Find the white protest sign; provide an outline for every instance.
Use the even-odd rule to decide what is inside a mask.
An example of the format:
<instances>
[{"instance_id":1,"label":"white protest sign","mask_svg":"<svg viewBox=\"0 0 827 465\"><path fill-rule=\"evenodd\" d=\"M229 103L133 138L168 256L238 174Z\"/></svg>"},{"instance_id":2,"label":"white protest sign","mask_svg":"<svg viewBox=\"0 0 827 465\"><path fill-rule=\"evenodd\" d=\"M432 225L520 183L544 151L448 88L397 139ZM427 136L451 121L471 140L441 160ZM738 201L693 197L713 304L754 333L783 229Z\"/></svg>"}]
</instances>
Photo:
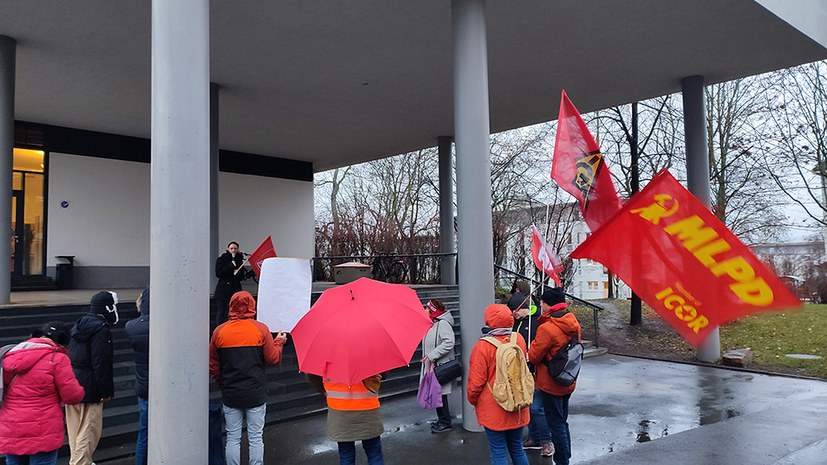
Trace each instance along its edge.
<instances>
[{"instance_id":1,"label":"white protest sign","mask_svg":"<svg viewBox=\"0 0 827 465\"><path fill-rule=\"evenodd\" d=\"M258 313L258 321L265 323L272 332L291 332L295 325L310 309L311 288L312 280L310 263L308 259L277 257L264 260L261 269L259 284L257 309Z\"/></svg>"}]
</instances>

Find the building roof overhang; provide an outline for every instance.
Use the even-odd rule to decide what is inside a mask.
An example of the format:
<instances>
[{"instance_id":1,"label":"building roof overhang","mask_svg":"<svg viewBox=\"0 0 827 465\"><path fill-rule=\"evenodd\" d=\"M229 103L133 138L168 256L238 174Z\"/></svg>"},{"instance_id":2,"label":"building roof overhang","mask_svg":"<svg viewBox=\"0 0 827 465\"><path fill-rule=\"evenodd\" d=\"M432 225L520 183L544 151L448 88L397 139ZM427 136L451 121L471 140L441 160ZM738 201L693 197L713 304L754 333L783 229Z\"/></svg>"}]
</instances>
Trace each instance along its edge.
<instances>
[{"instance_id":1,"label":"building roof overhang","mask_svg":"<svg viewBox=\"0 0 827 465\"><path fill-rule=\"evenodd\" d=\"M451 1L360 0L344 2L211 2L211 80L220 86L220 148L310 162L319 171L436 145L437 136L453 134L453 101ZM702 74L709 84L827 58L827 4L817 0L674 0L592 1L488 0L487 5L487 36L491 132L495 132L555 119L562 87L584 112L680 91L681 78ZM15 119L144 138L150 136L150 17L151 1L72 2L44 0L4 2L0 19L0 34L17 39Z\"/></svg>"}]
</instances>

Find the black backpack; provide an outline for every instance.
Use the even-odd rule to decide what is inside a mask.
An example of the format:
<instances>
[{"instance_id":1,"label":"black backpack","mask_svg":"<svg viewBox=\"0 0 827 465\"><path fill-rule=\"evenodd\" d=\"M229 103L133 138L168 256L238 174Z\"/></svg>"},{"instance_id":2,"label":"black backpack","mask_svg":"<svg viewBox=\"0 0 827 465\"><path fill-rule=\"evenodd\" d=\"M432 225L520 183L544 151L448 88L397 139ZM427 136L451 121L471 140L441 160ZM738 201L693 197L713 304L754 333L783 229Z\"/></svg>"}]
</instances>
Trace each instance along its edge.
<instances>
[{"instance_id":1,"label":"black backpack","mask_svg":"<svg viewBox=\"0 0 827 465\"><path fill-rule=\"evenodd\" d=\"M583 344L578 341L578 336L576 333L569 342L560 348L556 354L549 360L545 361L549 374L554 381L564 386L569 386L575 382L579 374L581 367L584 350Z\"/></svg>"}]
</instances>

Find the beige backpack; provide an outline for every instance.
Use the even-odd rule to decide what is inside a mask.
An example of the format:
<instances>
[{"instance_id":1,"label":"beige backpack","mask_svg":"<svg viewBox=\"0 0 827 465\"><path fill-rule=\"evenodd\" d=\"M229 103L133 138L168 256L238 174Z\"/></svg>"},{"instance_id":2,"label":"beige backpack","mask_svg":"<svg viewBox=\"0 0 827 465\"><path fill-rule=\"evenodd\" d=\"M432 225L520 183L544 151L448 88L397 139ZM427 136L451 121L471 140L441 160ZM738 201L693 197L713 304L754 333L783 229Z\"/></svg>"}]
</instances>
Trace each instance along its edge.
<instances>
[{"instance_id":1,"label":"beige backpack","mask_svg":"<svg viewBox=\"0 0 827 465\"><path fill-rule=\"evenodd\" d=\"M496 366L496 372L493 386L487 385L497 403L506 411L513 412L531 405L534 393L534 379L528 368L524 352L516 343L517 333L512 332L509 342L503 343L494 337L483 337L482 339L492 344L497 348L495 356Z\"/></svg>"}]
</instances>

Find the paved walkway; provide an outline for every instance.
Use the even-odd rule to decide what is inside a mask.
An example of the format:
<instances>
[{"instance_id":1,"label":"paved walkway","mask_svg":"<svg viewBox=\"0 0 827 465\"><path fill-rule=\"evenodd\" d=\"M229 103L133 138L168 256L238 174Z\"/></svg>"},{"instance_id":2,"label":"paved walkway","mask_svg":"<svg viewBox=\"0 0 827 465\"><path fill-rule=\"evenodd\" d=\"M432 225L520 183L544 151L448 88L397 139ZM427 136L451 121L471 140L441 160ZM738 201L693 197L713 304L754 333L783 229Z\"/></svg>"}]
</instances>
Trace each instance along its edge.
<instances>
[{"instance_id":1,"label":"paved walkway","mask_svg":"<svg viewBox=\"0 0 827 465\"><path fill-rule=\"evenodd\" d=\"M636 465L653 464L690 465L824 465L827 458L827 382L766 375L740 371L605 355L586 360L577 389L571 400L570 426L573 438L573 464L606 465ZM382 401L386 430L382 438L386 462L391 465L413 465L480 464L489 463L485 434L466 431L459 426L449 433L437 435L429 433L428 421L436 415L418 408L413 395ZM269 426L265 431L265 464L338 464L335 444L325 438L325 415L315 416ZM530 463L551 465L551 459L539 457L539 451L528 451ZM119 459L107 465L132 465L132 459ZM452 400L455 405L460 400L456 392ZM357 463L365 464L363 453Z\"/></svg>"}]
</instances>

